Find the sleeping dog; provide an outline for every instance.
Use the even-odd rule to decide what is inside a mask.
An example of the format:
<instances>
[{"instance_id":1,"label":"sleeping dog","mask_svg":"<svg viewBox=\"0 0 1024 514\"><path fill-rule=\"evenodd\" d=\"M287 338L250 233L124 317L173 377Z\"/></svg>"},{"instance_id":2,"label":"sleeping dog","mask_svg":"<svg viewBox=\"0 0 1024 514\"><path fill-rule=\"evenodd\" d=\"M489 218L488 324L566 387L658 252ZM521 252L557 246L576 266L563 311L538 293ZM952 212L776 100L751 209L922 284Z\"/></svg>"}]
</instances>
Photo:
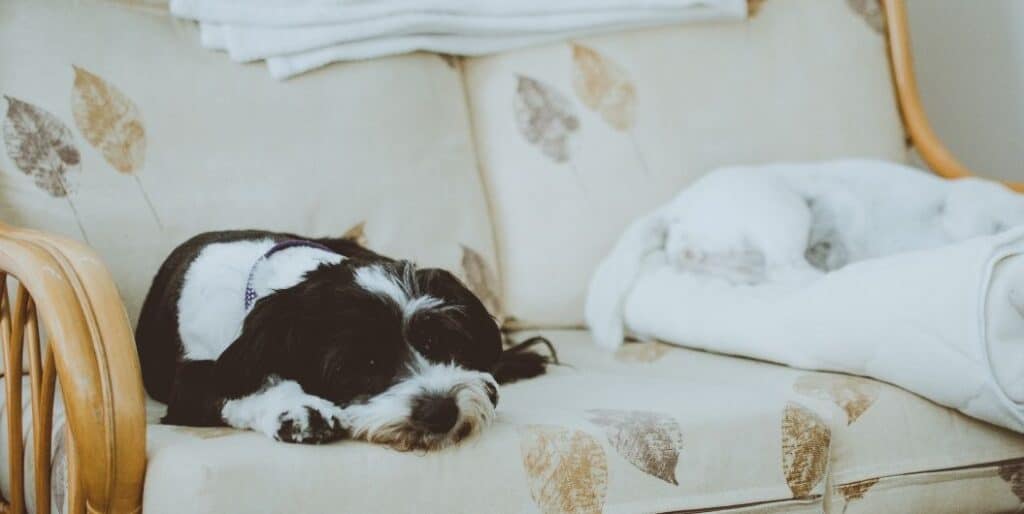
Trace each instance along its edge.
<instances>
[{"instance_id":1,"label":"sleeping dog","mask_svg":"<svg viewBox=\"0 0 1024 514\"><path fill-rule=\"evenodd\" d=\"M351 437L406 450L441 448L465 439L491 423L498 400L498 382L542 374L546 360L537 353L503 353L500 329L482 304L453 274L439 268L420 269L411 263L381 256L348 239L314 239L288 234L252 230L202 233L176 248L162 265L145 300L135 334L146 388L153 398L169 405L163 423L198 426L224 425L254 430L280 441L315 444Z\"/></svg>"}]
</instances>

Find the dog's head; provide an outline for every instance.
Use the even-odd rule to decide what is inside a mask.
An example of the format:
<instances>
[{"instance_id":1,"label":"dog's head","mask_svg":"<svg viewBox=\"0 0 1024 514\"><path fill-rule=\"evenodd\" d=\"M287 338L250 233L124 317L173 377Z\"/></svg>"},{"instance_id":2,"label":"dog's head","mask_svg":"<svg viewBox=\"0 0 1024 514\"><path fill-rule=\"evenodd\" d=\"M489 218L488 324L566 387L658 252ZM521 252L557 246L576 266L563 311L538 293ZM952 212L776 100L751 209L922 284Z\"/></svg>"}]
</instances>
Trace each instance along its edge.
<instances>
[{"instance_id":1,"label":"dog's head","mask_svg":"<svg viewBox=\"0 0 1024 514\"><path fill-rule=\"evenodd\" d=\"M306 392L325 398L343 407L352 436L401 449L434 449L456 443L484 428L493 418L498 397L497 384L489 372L501 356L501 335L497 325L480 301L451 273L438 269L416 269L411 263L383 260L369 264L345 262L319 267L294 286L269 295L258 301L245 320L242 335L219 360L222 384L249 384L270 373L298 381Z\"/></svg>"}]
</instances>

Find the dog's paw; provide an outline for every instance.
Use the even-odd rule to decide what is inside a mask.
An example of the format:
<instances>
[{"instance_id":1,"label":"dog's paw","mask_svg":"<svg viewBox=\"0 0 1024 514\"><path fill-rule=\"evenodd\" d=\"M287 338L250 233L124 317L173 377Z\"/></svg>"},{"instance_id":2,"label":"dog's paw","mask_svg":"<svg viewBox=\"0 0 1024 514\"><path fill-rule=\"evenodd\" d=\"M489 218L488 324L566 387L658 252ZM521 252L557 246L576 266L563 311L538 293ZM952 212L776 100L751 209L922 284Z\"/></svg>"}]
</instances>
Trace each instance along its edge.
<instances>
[{"instance_id":1,"label":"dog's paw","mask_svg":"<svg viewBox=\"0 0 1024 514\"><path fill-rule=\"evenodd\" d=\"M300 405L281 413L278 417L278 425L273 437L279 441L292 443L313 444L322 444L345 438L348 433L341 422L340 417L341 410L326 401L314 398L310 405Z\"/></svg>"}]
</instances>

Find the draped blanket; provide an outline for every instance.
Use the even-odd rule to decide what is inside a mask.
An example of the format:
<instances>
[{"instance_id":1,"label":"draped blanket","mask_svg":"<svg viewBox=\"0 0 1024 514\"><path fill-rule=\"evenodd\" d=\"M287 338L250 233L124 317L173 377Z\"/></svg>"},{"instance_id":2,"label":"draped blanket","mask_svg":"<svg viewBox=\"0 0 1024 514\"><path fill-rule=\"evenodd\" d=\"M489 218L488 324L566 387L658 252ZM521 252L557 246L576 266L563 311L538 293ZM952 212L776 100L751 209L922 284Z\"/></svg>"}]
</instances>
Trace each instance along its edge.
<instances>
[{"instance_id":1,"label":"draped blanket","mask_svg":"<svg viewBox=\"0 0 1024 514\"><path fill-rule=\"evenodd\" d=\"M946 181L904 166L876 161L838 161L825 163L723 169L707 175L679 194L672 202L633 223L595 273L587 298L586 318L599 344L614 347L621 343L625 332L698 348L762 359L802 368L846 372L890 382L965 414L1024 433L1024 198L995 183L973 179Z\"/></svg>"}]
</instances>

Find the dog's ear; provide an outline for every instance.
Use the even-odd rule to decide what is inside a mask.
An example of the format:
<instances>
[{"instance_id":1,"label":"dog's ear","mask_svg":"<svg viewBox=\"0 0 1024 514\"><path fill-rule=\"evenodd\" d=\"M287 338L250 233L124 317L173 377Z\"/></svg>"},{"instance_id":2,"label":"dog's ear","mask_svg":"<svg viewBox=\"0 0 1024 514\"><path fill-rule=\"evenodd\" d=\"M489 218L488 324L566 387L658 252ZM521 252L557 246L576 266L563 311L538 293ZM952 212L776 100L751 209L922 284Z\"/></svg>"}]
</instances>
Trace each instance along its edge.
<instances>
[{"instance_id":1,"label":"dog's ear","mask_svg":"<svg viewBox=\"0 0 1024 514\"><path fill-rule=\"evenodd\" d=\"M540 336L535 336L512 346L505 348L497 362L490 371L495 380L502 385L538 376L545 373L549 364L560 364L554 347L548 339ZM548 350L548 355L537 353L532 348L539 345L544 345Z\"/></svg>"},{"instance_id":2,"label":"dog's ear","mask_svg":"<svg viewBox=\"0 0 1024 514\"><path fill-rule=\"evenodd\" d=\"M230 399L247 395L260 389L270 375L279 374L287 370L289 339L292 335L293 317L286 295L278 293L259 300L245 319L241 333L215 362L215 379L219 392Z\"/></svg>"}]
</instances>

